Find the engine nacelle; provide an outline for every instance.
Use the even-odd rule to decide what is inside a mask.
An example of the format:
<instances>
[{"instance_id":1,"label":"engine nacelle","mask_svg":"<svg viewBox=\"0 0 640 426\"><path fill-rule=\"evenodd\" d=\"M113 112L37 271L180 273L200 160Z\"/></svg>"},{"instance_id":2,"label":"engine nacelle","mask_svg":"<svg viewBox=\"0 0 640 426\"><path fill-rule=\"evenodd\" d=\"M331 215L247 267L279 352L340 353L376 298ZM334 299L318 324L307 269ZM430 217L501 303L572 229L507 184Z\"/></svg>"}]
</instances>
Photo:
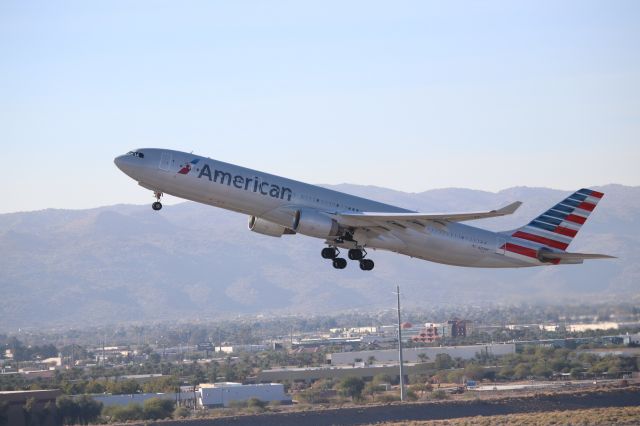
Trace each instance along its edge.
<instances>
[{"instance_id":1,"label":"engine nacelle","mask_svg":"<svg viewBox=\"0 0 640 426\"><path fill-rule=\"evenodd\" d=\"M325 238L339 236L339 226L337 222L328 216L317 211L313 210L297 210L293 220L292 229L297 232L305 235L320 238Z\"/></svg>"},{"instance_id":2,"label":"engine nacelle","mask_svg":"<svg viewBox=\"0 0 640 426\"><path fill-rule=\"evenodd\" d=\"M270 236L275 237L280 237L284 234L296 234L293 231L280 225L263 219L255 216L250 216L248 226L251 231Z\"/></svg>"}]
</instances>

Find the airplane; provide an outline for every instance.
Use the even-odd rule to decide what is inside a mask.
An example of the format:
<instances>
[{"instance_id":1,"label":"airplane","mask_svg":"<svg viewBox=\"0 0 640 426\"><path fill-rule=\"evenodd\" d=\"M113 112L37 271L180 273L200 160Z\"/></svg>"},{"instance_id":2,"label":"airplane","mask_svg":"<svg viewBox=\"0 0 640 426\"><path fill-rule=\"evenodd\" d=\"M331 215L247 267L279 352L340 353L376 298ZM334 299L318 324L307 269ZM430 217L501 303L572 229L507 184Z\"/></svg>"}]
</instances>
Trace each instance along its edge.
<instances>
[{"instance_id":1,"label":"airplane","mask_svg":"<svg viewBox=\"0 0 640 426\"><path fill-rule=\"evenodd\" d=\"M568 247L604 194L590 189L580 189L522 227L511 231L494 232L460 223L466 221L513 214L522 203L518 201L496 210L460 213L421 213L258 171L180 151L152 148L146 148L128 152L115 158L115 165L144 188L153 191L156 200L152 205L153 210L161 210L161 195L166 194L249 215L248 226L251 231L274 237L293 234L300 234L325 240L320 256L330 261L335 269L345 269L348 261L339 254L346 249L348 258L359 263L360 270L371 271L375 263L368 256L367 250L384 250L439 263L458 266L486 268L511 268L565 264L580 264L586 259L614 258L608 255L566 252Z\"/></svg>"}]
</instances>

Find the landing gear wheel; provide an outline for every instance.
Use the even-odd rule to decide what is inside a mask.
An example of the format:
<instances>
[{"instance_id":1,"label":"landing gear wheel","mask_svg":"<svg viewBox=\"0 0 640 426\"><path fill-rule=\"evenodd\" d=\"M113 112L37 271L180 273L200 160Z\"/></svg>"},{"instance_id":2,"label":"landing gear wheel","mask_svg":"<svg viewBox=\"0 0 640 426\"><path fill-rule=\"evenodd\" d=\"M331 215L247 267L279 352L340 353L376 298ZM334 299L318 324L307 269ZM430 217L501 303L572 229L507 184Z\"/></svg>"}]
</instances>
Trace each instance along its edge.
<instances>
[{"instance_id":1,"label":"landing gear wheel","mask_svg":"<svg viewBox=\"0 0 640 426\"><path fill-rule=\"evenodd\" d=\"M154 196L156 199L156 203L155 201L152 205L152 209L155 211L157 211L161 210L162 206L162 205L160 202L161 196L162 198L163 193L158 191L154 191Z\"/></svg>"},{"instance_id":2,"label":"landing gear wheel","mask_svg":"<svg viewBox=\"0 0 640 426\"><path fill-rule=\"evenodd\" d=\"M342 258L335 258L332 263L334 268L338 269L342 269L346 268L347 264L347 263L346 259Z\"/></svg>"},{"instance_id":3,"label":"landing gear wheel","mask_svg":"<svg viewBox=\"0 0 640 426\"><path fill-rule=\"evenodd\" d=\"M365 271L369 271L373 269L374 267L374 262L370 259L363 259L361 260L360 261L360 269Z\"/></svg>"},{"instance_id":4,"label":"landing gear wheel","mask_svg":"<svg viewBox=\"0 0 640 426\"><path fill-rule=\"evenodd\" d=\"M322 258L327 259L334 259L338 256L338 252L339 253L337 249L333 247L327 247L322 249L321 254Z\"/></svg>"},{"instance_id":5,"label":"landing gear wheel","mask_svg":"<svg viewBox=\"0 0 640 426\"><path fill-rule=\"evenodd\" d=\"M349 259L354 260L360 260L364 258L364 255L363 250L359 249L351 249L348 251L348 255Z\"/></svg>"}]
</instances>

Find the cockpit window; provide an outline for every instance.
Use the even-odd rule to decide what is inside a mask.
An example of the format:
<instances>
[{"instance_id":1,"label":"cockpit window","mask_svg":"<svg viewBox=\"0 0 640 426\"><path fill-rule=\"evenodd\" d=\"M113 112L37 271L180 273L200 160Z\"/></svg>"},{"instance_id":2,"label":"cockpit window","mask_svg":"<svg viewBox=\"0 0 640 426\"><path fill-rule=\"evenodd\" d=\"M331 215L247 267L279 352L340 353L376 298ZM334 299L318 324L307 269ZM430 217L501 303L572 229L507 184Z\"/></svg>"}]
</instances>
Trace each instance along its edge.
<instances>
[{"instance_id":1,"label":"cockpit window","mask_svg":"<svg viewBox=\"0 0 640 426\"><path fill-rule=\"evenodd\" d=\"M134 151L130 151L126 154L129 155L140 158L144 158L144 154L141 152Z\"/></svg>"}]
</instances>

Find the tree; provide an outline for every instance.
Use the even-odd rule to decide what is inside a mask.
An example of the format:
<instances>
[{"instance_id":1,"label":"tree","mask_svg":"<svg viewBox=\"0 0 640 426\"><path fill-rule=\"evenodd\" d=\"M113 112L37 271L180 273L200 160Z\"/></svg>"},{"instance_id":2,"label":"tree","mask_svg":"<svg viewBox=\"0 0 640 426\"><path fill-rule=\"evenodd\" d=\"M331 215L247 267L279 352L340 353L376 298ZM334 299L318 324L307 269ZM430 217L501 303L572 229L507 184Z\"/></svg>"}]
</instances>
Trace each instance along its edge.
<instances>
[{"instance_id":1,"label":"tree","mask_svg":"<svg viewBox=\"0 0 640 426\"><path fill-rule=\"evenodd\" d=\"M129 380L108 382L106 388L108 392L115 395L122 394L134 394L140 392L140 387L137 381L130 379Z\"/></svg>"},{"instance_id":2,"label":"tree","mask_svg":"<svg viewBox=\"0 0 640 426\"><path fill-rule=\"evenodd\" d=\"M386 383L387 384L391 384L392 380L391 376L384 374L378 374L374 376L372 381L377 384L382 384Z\"/></svg>"},{"instance_id":3,"label":"tree","mask_svg":"<svg viewBox=\"0 0 640 426\"><path fill-rule=\"evenodd\" d=\"M423 353L419 353L418 356L420 362L423 363L427 362L429 358L427 354Z\"/></svg>"},{"instance_id":4,"label":"tree","mask_svg":"<svg viewBox=\"0 0 640 426\"><path fill-rule=\"evenodd\" d=\"M339 383L340 394L344 396L349 397L353 400L360 400L362 397L362 392L364 388L365 384L363 380L359 378L355 377L346 377Z\"/></svg>"},{"instance_id":5,"label":"tree","mask_svg":"<svg viewBox=\"0 0 640 426\"><path fill-rule=\"evenodd\" d=\"M415 392L420 392L420 396L424 396L425 392L430 392L433 390L433 386L428 383L422 382L420 383L416 383L410 386L411 389Z\"/></svg>"},{"instance_id":6,"label":"tree","mask_svg":"<svg viewBox=\"0 0 640 426\"><path fill-rule=\"evenodd\" d=\"M144 384L142 388L144 393L163 393L176 392L179 387L179 383L178 379L174 376L167 376L152 380Z\"/></svg>"},{"instance_id":7,"label":"tree","mask_svg":"<svg viewBox=\"0 0 640 426\"><path fill-rule=\"evenodd\" d=\"M103 415L110 417L112 421L121 422L132 420L142 420L144 416L143 408L138 404L132 403L125 406L112 406L106 407L103 411Z\"/></svg>"},{"instance_id":8,"label":"tree","mask_svg":"<svg viewBox=\"0 0 640 426\"><path fill-rule=\"evenodd\" d=\"M58 419L62 424L76 424L78 420L79 415L78 410L78 406L71 397L65 396L57 397L56 404Z\"/></svg>"},{"instance_id":9,"label":"tree","mask_svg":"<svg viewBox=\"0 0 640 426\"><path fill-rule=\"evenodd\" d=\"M450 355L442 353L436 355L435 363L434 365L437 370L442 370L451 368L453 366L454 362Z\"/></svg>"},{"instance_id":10,"label":"tree","mask_svg":"<svg viewBox=\"0 0 640 426\"><path fill-rule=\"evenodd\" d=\"M479 380L484 376L485 370L480 365L473 363L468 363L464 370L464 374L467 379L475 380Z\"/></svg>"},{"instance_id":11,"label":"tree","mask_svg":"<svg viewBox=\"0 0 640 426\"><path fill-rule=\"evenodd\" d=\"M89 382L88 382L85 387L84 392L88 394L101 394L105 392L106 388L104 384L104 383L97 381L93 380Z\"/></svg>"},{"instance_id":12,"label":"tree","mask_svg":"<svg viewBox=\"0 0 640 426\"><path fill-rule=\"evenodd\" d=\"M86 425L96 420L102 411L103 405L101 402L96 401L88 395L83 395L75 400L67 396L61 396L56 401L56 405L57 417L59 421L64 424L77 424Z\"/></svg>"},{"instance_id":13,"label":"tree","mask_svg":"<svg viewBox=\"0 0 640 426\"><path fill-rule=\"evenodd\" d=\"M514 372L514 378L517 379L524 379L530 376L530 370L528 364L524 363L520 363L515 367Z\"/></svg>"},{"instance_id":14,"label":"tree","mask_svg":"<svg viewBox=\"0 0 640 426\"><path fill-rule=\"evenodd\" d=\"M36 403L34 398L28 398L25 403L23 409L24 419L25 425L30 426L37 426L41 424L43 420L41 410L38 410Z\"/></svg>"},{"instance_id":15,"label":"tree","mask_svg":"<svg viewBox=\"0 0 640 426\"><path fill-rule=\"evenodd\" d=\"M543 377L547 378L551 376L554 372L543 363L536 363L531 369L531 374L537 377Z\"/></svg>"},{"instance_id":16,"label":"tree","mask_svg":"<svg viewBox=\"0 0 640 426\"><path fill-rule=\"evenodd\" d=\"M86 425L96 420L101 413L103 406L102 402L97 401L87 395L81 395L75 402L77 408L78 418L78 422L82 425Z\"/></svg>"},{"instance_id":17,"label":"tree","mask_svg":"<svg viewBox=\"0 0 640 426\"><path fill-rule=\"evenodd\" d=\"M380 391L380 387L379 384L378 384L373 381L366 383L365 388L364 386L363 393L366 395L371 396L372 400L375 401L375 395Z\"/></svg>"},{"instance_id":18,"label":"tree","mask_svg":"<svg viewBox=\"0 0 640 426\"><path fill-rule=\"evenodd\" d=\"M8 402L4 401L0 402L0 426L3 426L8 425L8 409L9 407Z\"/></svg>"}]
</instances>

